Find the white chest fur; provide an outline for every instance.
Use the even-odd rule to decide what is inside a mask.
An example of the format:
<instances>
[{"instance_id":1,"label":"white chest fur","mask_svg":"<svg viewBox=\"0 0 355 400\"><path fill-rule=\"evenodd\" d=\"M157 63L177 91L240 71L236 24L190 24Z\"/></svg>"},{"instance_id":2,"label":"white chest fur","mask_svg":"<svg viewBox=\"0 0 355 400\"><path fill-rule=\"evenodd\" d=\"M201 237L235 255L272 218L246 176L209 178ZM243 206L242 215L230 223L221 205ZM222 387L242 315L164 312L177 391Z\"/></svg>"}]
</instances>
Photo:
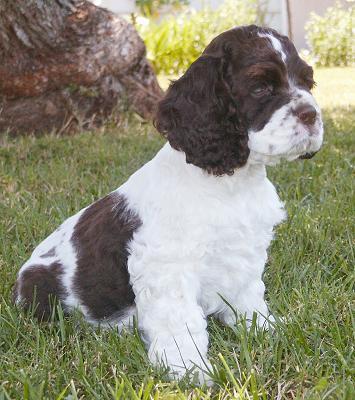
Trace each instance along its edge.
<instances>
[{"instance_id":1,"label":"white chest fur","mask_svg":"<svg viewBox=\"0 0 355 400\"><path fill-rule=\"evenodd\" d=\"M244 288L255 280L260 281L266 259L266 251L272 238L274 225L282 221L285 215L280 201L273 186L267 178L263 165L249 165L239 170L232 176L214 177L191 165L186 164L183 153L177 152L166 145L153 160L131 177L129 181L118 190L128 198L130 206L137 211L143 223L141 228L135 235L130 246L131 254L127 263L138 302L141 295L148 304L150 293L159 286L161 290L168 290L170 281L181 281L186 287L183 291L193 292L204 311L205 315L218 312L226 306L219 295L229 300Z\"/></svg>"}]
</instances>

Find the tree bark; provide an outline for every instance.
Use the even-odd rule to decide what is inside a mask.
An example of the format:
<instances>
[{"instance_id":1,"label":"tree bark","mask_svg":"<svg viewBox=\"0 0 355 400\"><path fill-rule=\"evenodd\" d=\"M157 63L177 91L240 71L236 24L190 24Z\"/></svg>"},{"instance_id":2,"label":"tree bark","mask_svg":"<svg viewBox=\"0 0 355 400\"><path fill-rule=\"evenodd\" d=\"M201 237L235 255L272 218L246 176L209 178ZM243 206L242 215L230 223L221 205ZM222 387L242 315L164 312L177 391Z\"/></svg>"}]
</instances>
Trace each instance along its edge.
<instances>
[{"instance_id":1,"label":"tree bark","mask_svg":"<svg viewBox=\"0 0 355 400\"><path fill-rule=\"evenodd\" d=\"M13 133L37 133L49 131L63 132L79 128L89 128L101 125L110 114L118 118L120 106L129 104L132 109L145 118L150 118L162 93L152 69L145 57L145 46L132 24L106 10L98 7L85 0L0 0L0 132L9 131Z\"/></svg>"}]
</instances>

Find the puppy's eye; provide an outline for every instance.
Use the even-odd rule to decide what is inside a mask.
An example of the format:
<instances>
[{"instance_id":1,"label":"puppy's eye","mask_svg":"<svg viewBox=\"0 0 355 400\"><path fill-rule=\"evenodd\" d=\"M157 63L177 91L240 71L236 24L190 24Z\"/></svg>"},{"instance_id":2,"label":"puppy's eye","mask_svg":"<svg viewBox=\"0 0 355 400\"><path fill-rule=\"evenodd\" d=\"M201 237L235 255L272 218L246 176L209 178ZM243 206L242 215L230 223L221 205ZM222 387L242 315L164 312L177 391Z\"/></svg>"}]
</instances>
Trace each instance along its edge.
<instances>
[{"instance_id":1,"label":"puppy's eye","mask_svg":"<svg viewBox=\"0 0 355 400\"><path fill-rule=\"evenodd\" d=\"M310 90L314 88L316 86L316 82L314 81L313 77L309 76L310 77L306 77L305 76L304 81L306 85Z\"/></svg>"},{"instance_id":2,"label":"puppy's eye","mask_svg":"<svg viewBox=\"0 0 355 400\"><path fill-rule=\"evenodd\" d=\"M252 88L251 92L252 96L257 97L262 97L271 93L273 89L272 85L266 83L262 83Z\"/></svg>"},{"instance_id":3,"label":"puppy's eye","mask_svg":"<svg viewBox=\"0 0 355 400\"><path fill-rule=\"evenodd\" d=\"M307 66L309 67L305 68L302 72L302 79L305 85L311 90L316 84L313 78L313 71L312 67Z\"/></svg>"}]
</instances>

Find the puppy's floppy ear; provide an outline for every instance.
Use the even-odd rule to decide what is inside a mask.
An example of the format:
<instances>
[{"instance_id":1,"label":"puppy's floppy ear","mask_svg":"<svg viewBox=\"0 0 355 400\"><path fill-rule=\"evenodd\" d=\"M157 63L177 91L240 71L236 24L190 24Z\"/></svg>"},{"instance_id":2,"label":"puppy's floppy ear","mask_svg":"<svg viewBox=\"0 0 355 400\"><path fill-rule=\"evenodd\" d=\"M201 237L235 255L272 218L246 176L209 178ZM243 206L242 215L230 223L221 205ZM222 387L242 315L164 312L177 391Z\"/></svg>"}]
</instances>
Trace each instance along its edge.
<instances>
[{"instance_id":1,"label":"puppy's floppy ear","mask_svg":"<svg viewBox=\"0 0 355 400\"><path fill-rule=\"evenodd\" d=\"M238 112L238 106L232 98L226 78L228 66L228 61L226 57L209 55L203 55L195 61L181 78L171 84L164 99L159 103L154 125L168 140L173 148L185 152L187 162L202 168L215 175L233 174L235 168L243 166L246 162L249 154L247 130L242 127L242 122Z\"/></svg>"}]
</instances>

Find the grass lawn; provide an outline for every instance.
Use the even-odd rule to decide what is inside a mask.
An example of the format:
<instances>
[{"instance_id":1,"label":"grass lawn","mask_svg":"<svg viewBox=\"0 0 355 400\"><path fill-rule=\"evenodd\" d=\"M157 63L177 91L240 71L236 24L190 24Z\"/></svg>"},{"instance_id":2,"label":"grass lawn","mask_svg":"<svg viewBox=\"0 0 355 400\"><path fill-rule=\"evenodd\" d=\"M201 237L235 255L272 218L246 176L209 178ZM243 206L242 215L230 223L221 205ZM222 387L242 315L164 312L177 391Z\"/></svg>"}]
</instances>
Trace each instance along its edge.
<instances>
[{"instance_id":1,"label":"grass lawn","mask_svg":"<svg viewBox=\"0 0 355 400\"><path fill-rule=\"evenodd\" d=\"M314 159L283 164L269 169L269 174L286 204L289 220L279 227L270 252L270 258L265 275L268 302L273 313L284 318L271 333L253 328L248 333L242 322L233 329L223 327L213 319L209 321L210 343L210 358L215 366L214 376L216 384L213 388L197 388L187 382L175 383L167 381L166 371L152 368L148 362L144 348L137 333L117 335L114 331L93 330L78 318L59 319L57 323L41 325L12 306L10 300L10 292L17 271L37 244L59 225L68 216L117 187L133 172L153 156L163 143L149 124L142 124L135 116L123 122L119 128L58 138L53 136L0 139L0 399L254 399L354 399L354 297L354 256L352 248L354 221L354 196L352 175L355 135L354 119L355 105L355 69L350 69L317 70L318 87L316 92L324 109L326 133L324 148Z\"/></svg>"}]
</instances>

